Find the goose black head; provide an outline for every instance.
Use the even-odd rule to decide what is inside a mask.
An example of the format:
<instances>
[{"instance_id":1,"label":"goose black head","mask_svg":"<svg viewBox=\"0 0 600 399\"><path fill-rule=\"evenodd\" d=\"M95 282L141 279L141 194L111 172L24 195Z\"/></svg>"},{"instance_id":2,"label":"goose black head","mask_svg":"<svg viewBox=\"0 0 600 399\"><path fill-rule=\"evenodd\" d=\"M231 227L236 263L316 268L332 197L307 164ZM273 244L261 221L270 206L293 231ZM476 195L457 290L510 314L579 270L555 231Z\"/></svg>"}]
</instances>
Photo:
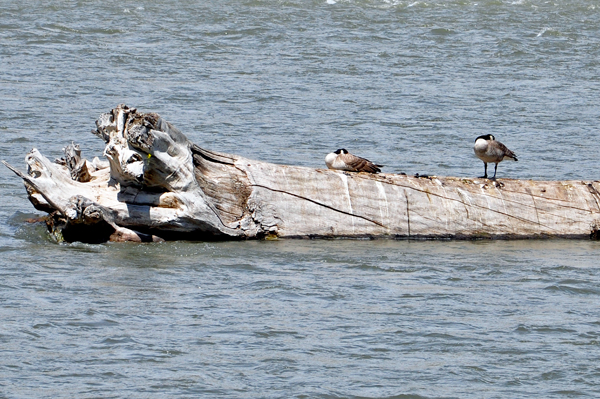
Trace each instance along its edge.
<instances>
[{"instance_id":1,"label":"goose black head","mask_svg":"<svg viewBox=\"0 0 600 399\"><path fill-rule=\"evenodd\" d=\"M495 139L495 137L494 136L490 134L485 134L487 135L482 135L476 138L475 142L480 139L482 139L488 141L494 141Z\"/></svg>"},{"instance_id":2,"label":"goose black head","mask_svg":"<svg viewBox=\"0 0 600 399\"><path fill-rule=\"evenodd\" d=\"M334 152L334 153L339 155L340 154L348 154L348 151L345 149L339 149Z\"/></svg>"}]
</instances>

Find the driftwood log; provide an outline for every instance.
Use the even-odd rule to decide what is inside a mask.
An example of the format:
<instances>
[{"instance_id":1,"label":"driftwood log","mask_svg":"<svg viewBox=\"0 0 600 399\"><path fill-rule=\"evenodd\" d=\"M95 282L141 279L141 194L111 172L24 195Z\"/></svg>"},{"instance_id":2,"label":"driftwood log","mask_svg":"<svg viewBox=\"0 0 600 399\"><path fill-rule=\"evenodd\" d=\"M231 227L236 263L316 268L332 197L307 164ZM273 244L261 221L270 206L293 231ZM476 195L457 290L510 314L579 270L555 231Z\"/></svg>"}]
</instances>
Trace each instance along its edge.
<instances>
[{"instance_id":1,"label":"driftwood log","mask_svg":"<svg viewBox=\"0 0 600 399\"><path fill-rule=\"evenodd\" d=\"M600 226L600 183L596 181L545 181L467 178L356 173L273 164L208 150L191 143L180 131L154 113L144 113L121 105L97 119L93 133L106 142L104 154L108 161L82 159L79 147L73 144L65 147L65 159L51 162L34 148L26 157L27 173L22 172L5 162L6 166L23 179L30 200L36 209L49 213L48 224L54 234L62 240L91 242L118 241L160 241L164 239L187 239L191 240L294 237L299 238L368 237L415 238L486 238L597 237Z\"/></svg>"}]
</instances>

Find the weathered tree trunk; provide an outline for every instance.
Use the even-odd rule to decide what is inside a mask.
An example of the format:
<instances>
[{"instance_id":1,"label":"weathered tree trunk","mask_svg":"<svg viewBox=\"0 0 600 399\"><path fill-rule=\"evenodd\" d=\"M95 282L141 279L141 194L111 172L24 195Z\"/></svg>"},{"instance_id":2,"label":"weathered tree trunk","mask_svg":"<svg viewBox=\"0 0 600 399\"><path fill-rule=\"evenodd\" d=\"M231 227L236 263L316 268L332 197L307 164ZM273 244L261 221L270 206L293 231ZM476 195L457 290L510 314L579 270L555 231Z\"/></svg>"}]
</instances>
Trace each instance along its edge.
<instances>
[{"instance_id":1,"label":"weathered tree trunk","mask_svg":"<svg viewBox=\"0 0 600 399\"><path fill-rule=\"evenodd\" d=\"M96 159L92 162L81 159L79 148L73 144L65 149L66 160L52 163L35 149L26 156L27 174L5 164L23 179L31 202L37 209L53 214L51 226L67 241L158 241L162 239L212 239L300 237L484 238L595 237L600 226L600 182L566 181L497 180L444 177L415 177L403 175L353 173L322 169L273 164L206 150L192 143L177 129L154 113L141 113L134 109L121 105L110 112L100 116L94 134L105 140L107 164Z\"/></svg>"}]
</instances>

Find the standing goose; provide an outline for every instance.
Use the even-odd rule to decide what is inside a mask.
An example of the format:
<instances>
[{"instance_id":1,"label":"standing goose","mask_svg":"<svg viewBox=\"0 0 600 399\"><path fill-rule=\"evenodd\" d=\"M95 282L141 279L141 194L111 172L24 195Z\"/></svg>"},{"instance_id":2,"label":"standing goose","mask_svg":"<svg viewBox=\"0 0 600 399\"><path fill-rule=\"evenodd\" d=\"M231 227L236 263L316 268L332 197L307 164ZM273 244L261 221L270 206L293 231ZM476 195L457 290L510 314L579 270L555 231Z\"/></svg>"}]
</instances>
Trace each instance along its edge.
<instances>
[{"instance_id":1,"label":"standing goose","mask_svg":"<svg viewBox=\"0 0 600 399\"><path fill-rule=\"evenodd\" d=\"M333 169L347 171L358 172L379 173L381 165L377 165L366 159L351 154L345 149L339 149L334 152L328 154L325 158L325 163L329 169Z\"/></svg>"},{"instance_id":2,"label":"standing goose","mask_svg":"<svg viewBox=\"0 0 600 399\"><path fill-rule=\"evenodd\" d=\"M503 144L500 142L496 141L494 136L490 134L486 134L476 138L474 148L475 155L484 162L484 174L483 178L487 178L487 164L493 162L495 165L494 176L490 179L495 181L498 163L504 160L511 160L518 161L517 156Z\"/></svg>"}]
</instances>

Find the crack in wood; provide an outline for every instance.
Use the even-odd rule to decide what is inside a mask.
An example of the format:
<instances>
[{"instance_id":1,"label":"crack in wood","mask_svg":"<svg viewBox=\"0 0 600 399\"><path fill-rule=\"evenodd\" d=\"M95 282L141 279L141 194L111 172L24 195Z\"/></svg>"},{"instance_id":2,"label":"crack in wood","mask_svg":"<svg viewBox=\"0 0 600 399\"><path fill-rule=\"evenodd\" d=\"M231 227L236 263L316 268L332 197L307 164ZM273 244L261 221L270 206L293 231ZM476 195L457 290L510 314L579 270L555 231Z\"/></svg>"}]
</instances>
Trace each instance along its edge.
<instances>
[{"instance_id":1,"label":"crack in wood","mask_svg":"<svg viewBox=\"0 0 600 399\"><path fill-rule=\"evenodd\" d=\"M505 189L504 191L516 194L529 195L535 198L544 200L550 202L554 203L558 206L562 208L572 209L577 210L582 212L591 213L590 210L572 206L566 205L561 204L560 202L568 202L570 201L556 198L550 198L537 195L533 195L532 193L527 193ZM545 212L555 216L561 216L547 212ZM511 202L516 202L515 200Z\"/></svg>"},{"instance_id":2,"label":"crack in wood","mask_svg":"<svg viewBox=\"0 0 600 399\"><path fill-rule=\"evenodd\" d=\"M356 176L365 180L372 180L390 185L396 186L400 187L413 189L424 193L428 193L438 197L450 200L457 201L456 199L445 197L438 194L432 193L428 191L416 189L416 188L388 181L383 178L379 177L380 175L376 176L380 178L376 178L369 176L362 176L357 174ZM516 194L530 195L536 198L544 200L551 202L570 202L565 199L542 197L544 196L534 195L531 193L521 192L503 188L503 192L504 191ZM581 208L557 203L556 205L564 208L573 209L588 213L591 213L591 211L586 209ZM532 207L513 200L506 200L506 201L519 204L525 206ZM545 212L554 216L561 216L549 212ZM598 197L600 200L600 192Z\"/></svg>"},{"instance_id":3,"label":"crack in wood","mask_svg":"<svg viewBox=\"0 0 600 399\"><path fill-rule=\"evenodd\" d=\"M411 235L410 220L409 201L408 196L405 189L406 206L407 214L407 223L408 237L410 238Z\"/></svg>"},{"instance_id":4,"label":"crack in wood","mask_svg":"<svg viewBox=\"0 0 600 399\"><path fill-rule=\"evenodd\" d=\"M252 187L258 187L266 189L270 191L277 192L285 194L308 201L315 204L332 210L340 213L359 218L370 222L384 228L389 229L386 225L371 219L364 216L355 214L340 210L331 206L327 205L315 200L296 194L288 192L289 191L275 189L270 187L258 184L251 184Z\"/></svg>"},{"instance_id":5,"label":"crack in wood","mask_svg":"<svg viewBox=\"0 0 600 399\"><path fill-rule=\"evenodd\" d=\"M593 197L595 201L598 209L600 212L600 205L599 201L600 197L600 194L593 185L592 183L588 183L587 185L588 189L592 195L592 199Z\"/></svg>"},{"instance_id":6,"label":"crack in wood","mask_svg":"<svg viewBox=\"0 0 600 399\"><path fill-rule=\"evenodd\" d=\"M537 205L535 201L535 197L531 194L532 201L534 205L535 213L536 211L536 217L538 221L538 224L540 224L539 219L539 215Z\"/></svg>"},{"instance_id":7,"label":"crack in wood","mask_svg":"<svg viewBox=\"0 0 600 399\"><path fill-rule=\"evenodd\" d=\"M469 210L465 200L464 195L460 189L459 190L458 188L457 193L461 198L461 202L463 203L465 210L467 219L470 219ZM469 202L469 206L472 206L471 202L470 204ZM472 220L474 220L473 218Z\"/></svg>"},{"instance_id":8,"label":"crack in wood","mask_svg":"<svg viewBox=\"0 0 600 399\"><path fill-rule=\"evenodd\" d=\"M234 159L224 154L222 154L212 151L204 149L193 143L190 145L190 149L193 155L199 155L204 159L211 162L227 165L234 165Z\"/></svg>"},{"instance_id":9,"label":"crack in wood","mask_svg":"<svg viewBox=\"0 0 600 399\"><path fill-rule=\"evenodd\" d=\"M424 193L428 193L439 198L457 202L462 204L466 206L470 206L488 210L508 217L514 218L523 222L534 224L547 228L557 230L549 226L544 225L538 222L532 221L524 218L509 214L504 212L479 205L467 204L463 201L458 199L442 196L442 195L430 192L413 187L395 183L387 181L381 181L384 183L395 186L400 187L407 189L411 189L418 192ZM505 200L508 202L515 203L523 206L533 208L529 205L523 204L519 202L510 200ZM563 218L575 222L574 219L565 217L561 215L557 215L547 212L548 213L554 216ZM588 212L588 211L578 208L573 208L583 211Z\"/></svg>"}]
</instances>

